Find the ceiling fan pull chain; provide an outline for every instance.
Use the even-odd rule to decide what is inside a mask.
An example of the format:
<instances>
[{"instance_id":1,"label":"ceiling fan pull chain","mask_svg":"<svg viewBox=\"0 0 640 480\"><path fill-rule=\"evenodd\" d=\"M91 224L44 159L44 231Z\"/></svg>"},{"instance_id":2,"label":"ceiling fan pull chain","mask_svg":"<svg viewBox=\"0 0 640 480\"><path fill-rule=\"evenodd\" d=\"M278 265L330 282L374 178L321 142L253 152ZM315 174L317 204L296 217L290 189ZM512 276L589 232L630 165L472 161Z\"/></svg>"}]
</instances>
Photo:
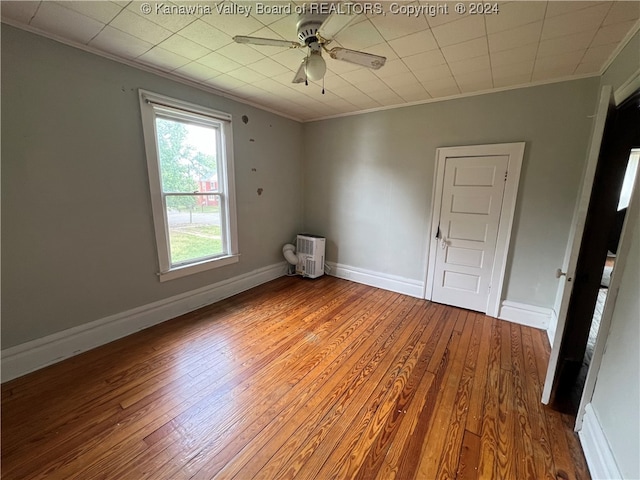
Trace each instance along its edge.
<instances>
[{"instance_id":1,"label":"ceiling fan pull chain","mask_svg":"<svg viewBox=\"0 0 640 480\"><path fill-rule=\"evenodd\" d=\"M322 93L324 96L325 92L325 80L323 75L322 82Z\"/></svg>"}]
</instances>

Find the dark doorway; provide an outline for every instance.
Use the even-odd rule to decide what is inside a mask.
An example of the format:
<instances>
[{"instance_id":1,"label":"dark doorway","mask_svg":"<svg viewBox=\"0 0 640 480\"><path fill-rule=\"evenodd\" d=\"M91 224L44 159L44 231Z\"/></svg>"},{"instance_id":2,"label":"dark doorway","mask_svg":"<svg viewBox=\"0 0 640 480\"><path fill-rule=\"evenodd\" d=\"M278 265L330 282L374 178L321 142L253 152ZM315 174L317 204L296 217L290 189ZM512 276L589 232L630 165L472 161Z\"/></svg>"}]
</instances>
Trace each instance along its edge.
<instances>
[{"instance_id":1,"label":"dark doorway","mask_svg":"<svg viewBox=\"0 0 640 480\"><path fill-rule=\"evenodd\" d=\"M599 156L575 273L574 284L567 313L566 324L562 338L556 375L550 401L552 406L567 413L576 414L584 383L583 364L593 317L607 262L611 263L612 247L617 249L624 212L618 212L618 205L627 167L632 150L640 147L640 89L612 112L606 123L601 150Z\"/></svg>"}]
</instances>

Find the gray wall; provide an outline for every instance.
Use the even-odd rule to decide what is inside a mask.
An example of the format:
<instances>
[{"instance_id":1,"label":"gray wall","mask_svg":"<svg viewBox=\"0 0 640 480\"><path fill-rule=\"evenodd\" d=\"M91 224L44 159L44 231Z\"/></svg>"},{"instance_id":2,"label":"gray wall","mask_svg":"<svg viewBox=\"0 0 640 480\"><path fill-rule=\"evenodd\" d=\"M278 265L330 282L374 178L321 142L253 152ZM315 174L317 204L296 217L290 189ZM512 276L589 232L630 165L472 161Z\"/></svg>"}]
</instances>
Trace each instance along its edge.
<instances>
[{"instance_id":1,"label":"gray wall","mask_svg":"<svg viewBox=\"0 0 640 480\"><path fill-rule=\"evenodd\" d=\"M575 202L583 168L598 88L598 77L581 80L521 89L304 124L305 152L305 216L305 229L328 237L327 259L342 264L419 281L426 279L427 232L431 214L431 203L436 147L526 141L526 146L513 230L512 243L505 282L506 299L536 306L552 307L557 287L554 271L562 264Z\"/></svg>"},{"instance_id":2,"label":"gray wall","mask_svg":"<svg viewBox=\"0 0 640 480\"><path fill-rule=\"evenodd\" d=\"M282 261L281 247L302 227L301 125L297 122L145 72L3 25L2 37L2 349L165 298ZM158 269L137 90L141 88L232 113L233 121L240 257L240 263L161 284L156 275ZM245 114L250 118L247 126L238 120ZM258 187L265 189L261 196L256 195Z\"/></svg>"}]
</instances>

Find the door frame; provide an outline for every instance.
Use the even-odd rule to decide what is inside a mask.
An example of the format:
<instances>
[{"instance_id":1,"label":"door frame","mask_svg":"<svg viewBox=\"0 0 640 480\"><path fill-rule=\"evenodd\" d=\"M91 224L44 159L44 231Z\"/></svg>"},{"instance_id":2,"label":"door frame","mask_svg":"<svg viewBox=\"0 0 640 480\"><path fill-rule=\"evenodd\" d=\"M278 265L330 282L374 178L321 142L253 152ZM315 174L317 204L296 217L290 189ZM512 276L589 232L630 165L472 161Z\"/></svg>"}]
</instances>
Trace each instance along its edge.
<instances>
[{"instance_id":1,"label":"door frame","mask_svg":"<svg viewBox=\"0 0 640 480\"><path fill-rule=\"evenodd\" d=\"M560 278L554 307L555 315L554 335L547 367L547 372L543 387L541 402L549 405L556 376L562 340L566 325L566 320L569 302L573 289L573 281L576 269L596 171L607 121L610 117L610 112L615 108L611 85L606 85L602 87L596 108L595 116L587 159L583 172L581 187L575 207L564 259L562 267L559 272Z\"/></svg>"},{"instance_id":2,"label":"door frame","mask_svg":"<svg viewBox=\"0 0 640 480\"><path fill-rule=\"evenodd\" d=\"M434 278L434 268L438 241L433 233L437 231L440 220L445 165L447 158L456 157L465 157L508 156L507 176L501 209L493 268L491 279L491 288L485 313L493 318L498 316L502 299L503 283L510 243L521 169L524 156L525 142L449 147L437 148L436 155L434 181L432 191L432 197L431 220L428 231L428 248L426 278L423 297L430 301L432 297Z\"/></svg>"}]
</instances>

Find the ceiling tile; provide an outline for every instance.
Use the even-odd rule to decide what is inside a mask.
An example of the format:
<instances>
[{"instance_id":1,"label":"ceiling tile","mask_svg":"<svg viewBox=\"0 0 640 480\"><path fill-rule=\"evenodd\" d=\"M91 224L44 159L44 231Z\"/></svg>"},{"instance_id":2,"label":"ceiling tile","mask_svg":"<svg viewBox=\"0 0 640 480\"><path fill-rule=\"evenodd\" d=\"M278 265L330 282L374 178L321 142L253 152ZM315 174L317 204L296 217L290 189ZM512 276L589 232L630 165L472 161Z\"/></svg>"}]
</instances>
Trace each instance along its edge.
<instances>
[{"instance_id":1,"label":"ceiling tile","mask_svg":"<svg viewBox=\"0 0 640 480\"><path fill-rule=\"evenodd\" d=\"M259 81L265 79L266 77L258 72L247 67L241 67L241 68L227 72L228 75L241 80L246 83L254 84Z\"/></svg>"},{"instance_id":2,"label":"ceiling tile","mask_svg":"<svg viewBox=\"0 0 640 480\"><path fill-rule=\"evenodd\" d=\"M384 83L397 92L399 88L405 89L410 88L417 89L420 82L412 75L403 74L399 74L381 79L385 82Z\"/></svg>"},{"instance_id":3,"label":"ceiling tile","mask_svg":"<svg viewBox=\"0 0 640 480\"><path fill-rule=\"evenodd\" d=\"M423 86L432 97L455 95L461 93L455 80L452 76L445 77L425 82L421 82Z\"/></svg>"},{"instance_id":4,"label":"ceiling tile","mask_svg":"<svg viewBox=\"0 0 640 480\"><path fill-rule=\"evenodd\" d=\"M127 11L139 16L143 16L147 20L171 32L176 33L191 23L198 18L202 16L201 11L203 5L196 2L148 2L132 1L127 6ZM181 14L173 10L185 5L190 4L196 7L193 14ZM152 8L150 13L146 13L144 5L148 3Z\"/></svg>"},{"instance_id":5,"label":"ceiling tile","mask_svg":"<svg viewBox=\"0 0 640 480\"><path fill-rule=\"evenodd\" d=\"M216 70L225 73L242 67L241 64L221 55L216 52L213 52L199 59L198 62Z\"/></svg>"},{"instance_id":6,"label":"ceiling tile","mask_svg":"<svg viewBox=\"0 0 640 480\"><path fill-rule=\"evenodd\" d=\"M256 62L265 58L265 56L249 46L233 42L216 50L216 52L231 59L242 59L243 64L248 64Z\"/></svg>"},{"instance_id":7,"label":"ceiling tile","mask_svg":"<svg viewBox=\"0 0 640 480\"><path fill-rule=\"evenodd\" d=\"M179 31L180 35L205 47L214 51L233 42L232 37L201 20L196 20Z\"/></svg>"},{"instance_id":8,"label":"ceiling tile","mask_svg":"<svg viewBox=\"0 0 640 480\"><path fill-rule=\"evenodd\" d=\"M55 2L69 9L105 24L107 24L123 9L115 4L110 2L100 1L66 1L62 2Z\"/></svg>"},{"instance_id":9,"label":"ceiling tile","mask_svg":"<svg viewBox=\"0 0 640 480\"><path fill-rule=\"evenodd\" d=\"M493 83L491 79L484 78L476 81L470 79L466 79L463 83L458 82L460 90L464 93L468 93L489 90L493 88Z\"/></svg>"},{"instance_id":10,"label":"ceiling tile","mask_svg":"<svg viewBox=\"0 0 640 480\"><path fill-rule=\"evenodd\" d=\"M234 14L218 14L217 11L211 15L202 15L201 20L215 27L232 37L236 35L251 35L265 27L263 24L255 18L251 16L238 15ZM242 4L246 5L246 2Z\"/></svg>"},{"instance_id":11,"label":"ceiling tile","mask_svg":"<svg viewBox=\"0 0 640 480\"><path fill-rule=\"evenodd\" d=\"M490 69L490 64L489 55L477 57L475 58L457 62L449 62L448 64L456 80L460 76L465 76L478 71L485 71Z\"/></svg>"},{"instance_id":12,"label":"ceiling tile","mask_svg":"<svg viewBox=\"0 0 640 480\"><path fill-rule=\"evenodd\" d=\"M458 20L469 15L460 15L455 12L455 6L458 2L467 5L472 2L444 1L435 3L442 9L446 8L446 12L439 10L433 14L425 16L431 28ZM428 0L420 0L420 5L434 5L434 1Z\"/></svg>"},{"instance_id":13,"label":"ceiling tile","mask_svg":"<svg viewBox=\"0 0 640 480\"><path fill-rule=\"evenodd\" d=\"M182 56L191 60L195 60L211 53L211 50L203 46L183 37L179 34L175 34L158 45L160 47L171 52Z\"/></svg>"},{"instance_id":14,"label":"ceiling tile","mask_svg":"<svg viewBox=\"0 0 640 480\"><path fill-rule=\"evenodd\" d=\"M534 71L532 79L535 80L543 79L547 73L550 78L554 78L571 75L583 58L585 51L577 51L573 52L570 52L559 55L541 58L537 58L535 64Z\"/></svg>"},{"instance_id":15,"label":"ceiling tile","mask_svg":"<svg viewBox=\"0 0 640 480\"><path fill-rule=\"evenodd\" d=\"M421 15L417 16L397 13L395 14L388 12L384 15L376 15L370 16L370 20L385 40L391 40L424 30L430 29L425 17ZM418 6L417 2L396 2L396 4Z\"/></svg>"},{"instance_id":16,"label":"ceiling tile","mask_svg":"<svg viewBox=\"0 0 640 480\"><path fill-rule=\"evenodd\" d=\"M538 50L538 57L542 57L551 56L578 50L585 50L590 44L595 35L595 31L589 31L541 41Z\"/></svg>"},{"instance_id":17,"label":"ceiling tile","mask_svg":"<svg viewBox=\"0 0 640 480\"><path fill-rule=\"evenodd\" d=\"M389 88L381 90L376 90L368 95L382 105L388 106L389 105L398 105L403 103L403 99L399 95Z\"/></svg>"},{"instance_id":18,"label":"ceiling tile","mask_svg":"<svg viewBox=\"0 0 640 480\"><path fill-rule=\"evenodd\" d=\"M432 28L432 31L440 47L452 45L483 36L486 34L485 25L483 17L478 15L469 16L459 20Z\"/></svg>"},{"instance_id":19,"label":"ceiling tile","mask_svg":"<svg viewBox=\"0 0 640 480\"><path fill-rule=\"evenodd\" d=\"M586 74L595 74L599 73L602 64L599 62L597 63L580 63L576 69L574 73L579 75Z\"/></svg>"},{"instance_id":20,"label":"ceiling tile","mask_svg":"<svg viewBox=\"0 0 640 480\"><path fill-rule=\"evenodd\" d=\"M552 1L547 2L547 6L546 17L549 18L561 15L564 15L595 6L612 2L598 2L590 0L584 1Z\"/></svg>"},{"instance_id":21,"label":"ceiling tile","mask_svg":"<svg viewBox=\"0 0 640 480\"><path fill-rule=\"evenodd\" d=\"M198 81L205 81L220 75L223 73L209 67L198 62L191 62L173 71L188 78L192 78Z\"/></svg>"},{"instance_id":22,"label":"ceiling tile","mask_svg":"<svg viewBox=\"0 0 640 480\"><path fill-rule=\"evenodd\" d=\"M129 59L138 57L153 47L153 45L110 26L106 26L97 36L92 39L88 45L94 48Z\"/></svg>"},{"instance_id":23,"label":"ceiling tile","mask_svg":"<svg viewBox=\"0 0 640 480\"><path fill-rule=\"evenodd\" d=\"M276 21L270 24L268 28L278 34L281 38L293 41L298 41L297 35L297 31L296 26L298 19L296 15L287 16L281 17Z\"/></svg>"},{"instance_id":24,"label":"ceiling tile","mask_svg":"<svg viewBox=\"0 0 640 480\"><path fill-rule=\"evenodd\" d=\"M418 32L398 38L389 42L389 44L395 53L400 56L408 56L439 48L433 35L430 30L424 30L419 32Z\"/></svg>"},{"instance_id":25,"label":"ceiling tile","mask_svg":"<svg viewBox=\"0 0 640 480\"><path fill-rule=\"evenodd\" d=\"M581 60L582 63L599 63L601 67L609 58L616 48L617 44L609 44L607 45L597 46L593 46L588 49Z\"/></svg>"},{"instance_id":26,"label":"ceiling tile","mask_svg":"<svg viewBox=\"0 0 640 480\"><path fill-rule=\"evenodd\" d=\"M336 36L336 40L340 42L340 44L350 49L359 50L379 44L384 42L384 38L380 35L373 25L368 21L363 21L363 22L350 26L342 31Z\"/></svg>"},{"instance_id":27,"label":"ceiling tile","mask_svg":"<svg viewBox=\"0 0 640 480\"><path fill-rule=\"evenodd\" d=\"M167 71L171 71L185 65L191 60L159 47L155 47L137 58L137 59L146 64L154 66Z\"/></svg>"},{"instance_id":28,"label":"ceiling tile","mask_svg":"<svg viewBox=\"0 0 640 480\"><path fill-rule=\"evenodd\" d=\"M637 20L631 20L629 21L606 25L601 27L597 32L590 46L596 46L605 45L622 41L637 22ZM639 1L637 5L640 5Z\"/></svg>"},{"instance_id":29,"label":"ceiling tile","mask_svg":"<svg viewBox=\"0 0 640 480\"><path fill-rule=\"evenodd\" d=\"M379 80L377 76L370 70L365 68L361 68L351 72L347 72L340 75L342 78L351 83L356 85L362 82L367 82Z\"/></svg>"},{"instance_id":30,"label":"ceiling tile","mask_svg":"<svg viewBox=\"0 0 640 480\"><path fill-rule=\"evenodd\" d=\"M595 30L600 26L607 14L611 6L611 3L605 3L550 18L545 18L542 34L542 40L569 35L569 34Z\"/></svg>"},{"instance_id":31,"label":"ceiling tile","mask_svg":"<svg viewBox=\"0 0 640 480\"><path fill-rule=\"evenodd\" d=\"M488 37L490 50L492 53L500 51L507 50L539 42L543 24L543 22L536 22L518 28L494 34L490 34Z\"/></svg>"},{"instance_id":32,"label":"ceiling tile","mask_svg":"<svg viewBox=\"0 0 640 480\"><path fill-rule=\"evenodd\" d=\"M389 87L383 81L373 75L373 78L369 80L365 81L360 81L354 84L358 89L367 94L371 96L376 93L380 91L385 91L389 89Z\"/></svg>"},{"instance_id":33,"label":"ceiling tile","mask_svg":"<svg viewBox=\"0 0 640 480\"><path fill-rule=\"evenodd\" d=\"M530 78L534 68L534 61L525 62L498 67L492 66L492 76L494 79L503 78L527 76Z\"/></svg>"},{"instance_id":34,"label":"ceiling tile","mask_svg":"<svg viewBox=\"0 0 640 480\"><path fill-rule=\"evenodd\" d=\"M442 52L447 62L452 62L464 60L488 54L488 49L486 36L480 38L471 40L442 48Z\"/></svg>"},{"instance_id":35,"label":"ceiling tile","mask_svg":"<svg viewBox=\"0 0 640 480\"><path fill-rule=\"evenodd\" d=\"M490 53L492 67L495 67L515 64L527 61L533 61L536 56L538 48L538 44L534 43L531 44L515 48Z\"/></svg>"},{"instance_id":36,"label":"ceiling tile","mask_svg":"<svg viewBox=\"0 0 640 480\"><path fill-rule=\"evenodd\" d=\"M264 75L269 77L273 77L284 73L293 74L290 69L279 63L275 61L270 58L264 58L257 62L250 64L248 67Z\"/></svg>"},{"instance_id":37,"label":"ceiling tile","mask_svg":"<svg viewBox=\"0 0 640 480\"><path fill-rule=\"evenodd\" d=\"M172 32L140 16L127 9L123 10L111 21L109 25L133 36L154 44L159 43L171 36Z\"/></svg>"},{"instance_id":38,"label":"ceiling tile","mask_svg":"<svg viewBox=\"0 0 640 480\"><path fill-rule=\"evenodd\" d=\"M323 82L312 82L307 86L290 82L305 55L304 49L235 44L231 37L236 34L295 40L297 15L257 14L254 1L252 16L213 13L202 14L203 7L214 8L220 0L208 2L172 0L160 3L148 16L141 11L142 2L1 2L2 15L14 24L28 24L32 19L36 28L76 43L83 43L106 53L173 72L177 75L241 97L296 118L313 118L383 105L394 105L506 86L517 86L540 80L546 81L599 72L640 16L640 1L604 2L525 1L499 2L500 13L493 15L459 15L454 11L455 1L433 3L427 0L412 1L410 6L438 10L434 15L360 15L333 40L330 47L339 46L385 56L387 65L378 70L370 70L355 64L335 60L326 55L325 95L321 95ZM176 7L193 8L195 15L173 14ZM307 0L295 0L291 5L301 6ZM469 9L473 2L461 2Z\"/></svg>"},{"instance_id":39,"label":"ceiling tile","mask_svg":"<svg viewBox=\"0 0 640 480\"><path fill-rule=\"evenodd\" d=\"M640 2L636 1L617 1L612 6L603 22L604 26L627 21L634 20L638 20L640 17Z\"/></svg>"},{"instance_id":40,"label":"ceiling tile","mask_svg":"<svg viewBox=\"0 0 640 480\"><path fill-rule=\"evenodd\" d=\"M32 18L35 14L41 2L39 1L2 1L0 4L0 12L3 18L8 18L28 25Z\"/></svg>"},{"instance_id":41,"label":"ceiling tile","mask_svg":"<svg viewBox=\"0 0 640 480\"><path fill-rule=\"evenodd\" d=\"M423 70L426 68L439 65L446 63L446 61L440 50L433 50L431 51L407 57L403 59L404 63L413 71Z\"/></svg>"},{"instance_id":42,"label":"ceiling tile","mask_svg":"<svg viewBox=\"0 0 640 480\"><path fill-rule=\"evenodd\" d=\"M528 1L526 2L519 2L501 3L499 13L485 16L487 33L492 34L522 26L531 23L543 20L548 2L542 1Z\"/></svg>"},{"instance_id":43,"label":"ceiling tile","mask_svg":"<svg viewBox=\"0 0 640 480\"><path fill-rule=\"evenodd\" d=\"M81 14L52 2L43 2L40 6L30 24L43 30L77 42L82 44L86 44L104 28L104 24Z\"/></svg>"},{"instance_id":44,"label":"ceiling tile","mask_svg":"<svg viewBox=\"0 0 640 480\"><path fill-rule=\"evenodd\" d=\"M451 76L451 71L448 64L443 64L437 66L426 68L427 69L413 71L416 78L421 82L426 82L446 78Z\"/></svg>"},{"instance_id":45,"label":"ceiling tile","mask_svg":"<svg viewBox=\"0 0 640 480\"><path fill-rule=\"evenodd\" d=\"M238 88L246 83L237 78L230 76L226 74L223 74L208 80L205 83L216 88L224 90Z\"/></svg>"}]
</instances>

